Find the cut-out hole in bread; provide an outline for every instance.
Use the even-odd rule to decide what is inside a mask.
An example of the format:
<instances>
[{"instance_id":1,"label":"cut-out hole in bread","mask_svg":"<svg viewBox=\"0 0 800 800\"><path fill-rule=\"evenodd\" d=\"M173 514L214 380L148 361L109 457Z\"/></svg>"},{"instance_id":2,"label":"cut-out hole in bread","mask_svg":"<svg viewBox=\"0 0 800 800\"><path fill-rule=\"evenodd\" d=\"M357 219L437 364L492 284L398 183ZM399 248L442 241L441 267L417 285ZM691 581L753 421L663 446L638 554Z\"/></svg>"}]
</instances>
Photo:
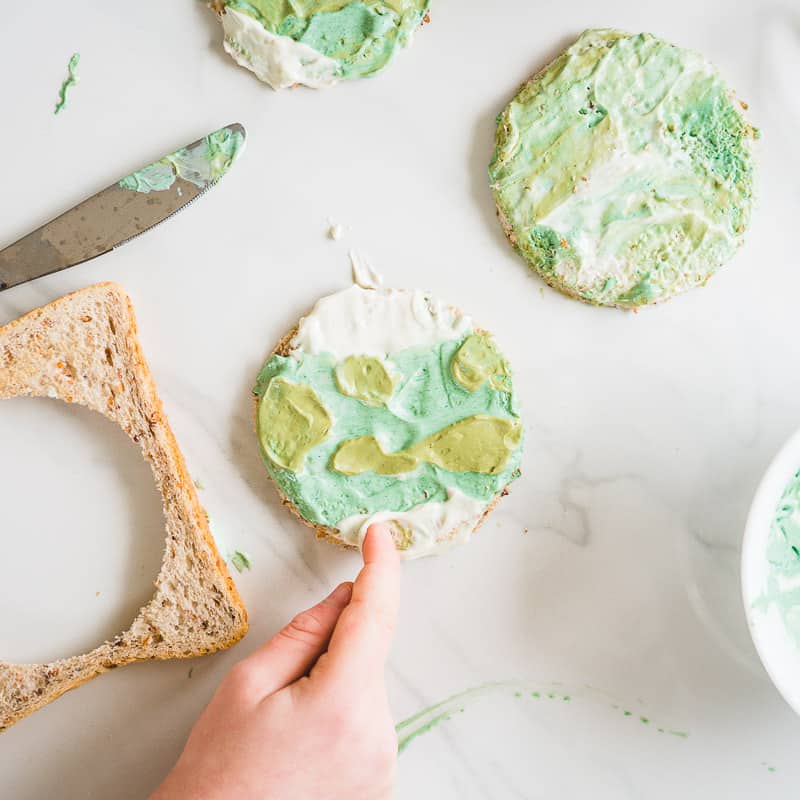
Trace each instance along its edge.
<instances>
[{"instance_id":1,"label":"cut-out hole in bread","mask_svg":"<svg viewBox=\"0 0 800 800\"><path fill-rule=\"evenodd\" d=\"M47 662L89 650L125 629L152 595L154 581L164 557L164 520L161 500L148 465L114 422L78 405L45 398L16 398L0 403L0 439L7 457L0 470L2 481L0 524L3 555L2 579L0 583L0 659L22 663Z\"/></svg>"},{"instance_id":2,"label":"cut-out hole in bread","mask_svg":"<svg viewBox=\"0 0 800 800\"><path fill-rule=\"evenodd\" d=\"M13 664L0 661L0 731L70 690L111 669L136 661L194 657L229 647L243 637L247 630L247 614L226 566L216 548L194 486L165 415L151 375L140 350L132 305L125 291L113 284L99 284L67 296L0 328L0 399L19 397L50 397L91 408L117 423L150 462L164 508L167 544L152 599L142 608L128 629L88 653L43 664ZM14 535L5 529L0 536Z\"/></svg>"}]
</instances>

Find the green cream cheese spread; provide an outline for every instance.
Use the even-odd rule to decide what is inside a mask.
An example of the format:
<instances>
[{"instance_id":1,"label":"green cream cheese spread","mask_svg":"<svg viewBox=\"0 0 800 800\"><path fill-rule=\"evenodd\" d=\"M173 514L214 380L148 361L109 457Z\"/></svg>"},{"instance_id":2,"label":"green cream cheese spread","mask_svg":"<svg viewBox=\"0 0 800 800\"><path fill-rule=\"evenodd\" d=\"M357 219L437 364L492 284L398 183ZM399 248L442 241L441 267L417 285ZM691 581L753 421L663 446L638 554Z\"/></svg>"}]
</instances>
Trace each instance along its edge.
<instances>
[{"instance_id":1,"label":"green cream cheese spread","mask_svg":"<svg viewBox=\"0 0 800 800\"><path fill-rule=\"evenodd\" d=\"M677 293L703 283L736 252L750 220L753 189L753 167L750 144L759 134L741 116L741 107L714 67L699 55L670 44L650 34L633 35L613 30L588 30L558 58L524 86L497 120L496 151L488 172L501 220L513 245L539 274L561 291L594 304L634 307L667 299Z\"/></svg>"},{"instance_id":2,"label":"green cream cheese spread","mask_svg":"<svg viewBox=\"0 0 800 800\"><path fill-rule=\"evenodd\" d=\"M266 31L277 37L284 37L305 46L336 63L336 78L347 79L369 76L379 72L388 64L399 49L408 45L415 31L422 23L427 11L429 0L357 0L351 3L344 0L217 0L216 5L247 15L261 24ZM252 42L247 46L234 42L247 62L255 62Z\"/></svg>"},{"instance_id":3,"label":"green cream cheese spread","mask_svg":"<svg viewBox=\"0 0 800 800\"><path fill-rule=\"evenodd\" d=\"M294 352L290 357L274 355L260 372L254 391L258 399L257 427L261 451L267 468L281 490L308 521L336 528L339 522L355 515L405 511L430 502L445 503L452 489L486 504L520 473L522 428L508 368L488 338L477 348L471 334L429 346L418 346L387 354L385 359L352 355L338 361L329 353ZM470 375L465 385L454 377L453 362L466 365L454 371ZM502 384L491 380L498 370L502 363Z\"/></svg>"}]
</instances>

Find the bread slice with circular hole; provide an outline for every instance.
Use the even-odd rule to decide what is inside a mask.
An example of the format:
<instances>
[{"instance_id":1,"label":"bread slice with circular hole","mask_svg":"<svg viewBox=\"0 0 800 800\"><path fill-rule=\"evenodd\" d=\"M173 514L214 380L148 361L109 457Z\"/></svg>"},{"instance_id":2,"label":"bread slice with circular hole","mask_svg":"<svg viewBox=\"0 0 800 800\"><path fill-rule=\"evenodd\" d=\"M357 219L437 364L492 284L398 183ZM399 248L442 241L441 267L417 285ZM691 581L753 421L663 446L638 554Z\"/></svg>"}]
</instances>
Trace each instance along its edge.
<instances>
[{"instance_id":1,"label":"bread slice with circular hole","mask_svg":"<svg viewBox=\"0 0 800 800\"><path fill-rule=\"evenodd\" d=\"M137 661L196 657L232 646L247 633L247 612L209 530L208 520L167 419L152 376L140 349L132 303L123 289L109 282L77 291L0 328L0 399L28 396L52 398L85 406L116 422L139 448L150 463L163 503L167 535L162 565L155 582L155 593L126 630L88 653L43 664L16 664L0 661L0 731L103 672Z\"/></svg>"}]
</instances>

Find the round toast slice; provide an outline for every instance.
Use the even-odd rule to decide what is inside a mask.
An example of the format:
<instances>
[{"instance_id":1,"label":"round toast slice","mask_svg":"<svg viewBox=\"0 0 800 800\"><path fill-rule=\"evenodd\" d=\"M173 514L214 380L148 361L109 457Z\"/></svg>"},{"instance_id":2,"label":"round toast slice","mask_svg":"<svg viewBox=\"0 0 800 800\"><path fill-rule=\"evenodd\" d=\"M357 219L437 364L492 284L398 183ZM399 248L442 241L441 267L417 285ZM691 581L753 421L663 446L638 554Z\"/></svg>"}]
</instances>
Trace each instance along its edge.
<instances>
[{"instance_id":1,"label":"round toast slice","mask_svg":"<svg viewBox=\"0 0 800 800\"><path fill-rule=\"evenodd\" d=\"M265 447L261 444L260 451L268 471L276 485L283 504L303 523L313 529L318 538L348 549L357 549L369 520L388 521L393 530L398 547L403 555L410 558L443 551L459 542L467 540L483 523L502 497L508 494L510 484L519 474L518 462L521 454L521 446L514 449L512 466L508 469L505 480L493 483L494 489L481 497L480 507L466 517L459 518L455 524L437 529L434 538L423 547L408 546L408 527L401 523L407 508L396 512L401 519L395 522L392 515L397 509L374 507L365 517L359 537L343 536L341 528L334 523L324 521L300 509L304 499L293 494L294 482L281 480L281 472L266 454ZM266 363L273 365L278 358L292 363L298 352L297 344L302 325L314 315L313 311L278 341ZM467 324L461 337L450 344L450 350L471 336L489 337L485 330ZM256 388L254 411L256 419L256 429L259 433L259 409L266 385L262 380ZM447 312L457 324L469 320L459 311L447 306ZM330 363L329 369L335 369L336 363L334 358ZM332 469L330 462L326 461L328 469ZM488 394L490 389L481 386Z\"/></svg>"}]
</instances>

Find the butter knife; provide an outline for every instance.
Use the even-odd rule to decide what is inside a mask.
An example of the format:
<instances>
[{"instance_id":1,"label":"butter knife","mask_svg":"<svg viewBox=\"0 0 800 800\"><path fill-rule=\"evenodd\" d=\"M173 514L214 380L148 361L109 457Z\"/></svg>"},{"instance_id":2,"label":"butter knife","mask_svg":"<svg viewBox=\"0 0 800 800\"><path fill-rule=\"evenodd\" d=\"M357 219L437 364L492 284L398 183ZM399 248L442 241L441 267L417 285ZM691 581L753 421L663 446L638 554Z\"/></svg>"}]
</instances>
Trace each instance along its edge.
<instances>
[{"instance_id":1,"label":"butter knife","mask_svg":"<svg viewBox=\"0 0 800 800\"><path fill-rule=\"evenodd\" d=\"M124 244L167 219L188 205L212 186L227 172L244 148L246 132L241 124L235 123L212 133L130 174L14 243L0 251L0 291L93 259Z\"/></svg>"}]
</instances>

